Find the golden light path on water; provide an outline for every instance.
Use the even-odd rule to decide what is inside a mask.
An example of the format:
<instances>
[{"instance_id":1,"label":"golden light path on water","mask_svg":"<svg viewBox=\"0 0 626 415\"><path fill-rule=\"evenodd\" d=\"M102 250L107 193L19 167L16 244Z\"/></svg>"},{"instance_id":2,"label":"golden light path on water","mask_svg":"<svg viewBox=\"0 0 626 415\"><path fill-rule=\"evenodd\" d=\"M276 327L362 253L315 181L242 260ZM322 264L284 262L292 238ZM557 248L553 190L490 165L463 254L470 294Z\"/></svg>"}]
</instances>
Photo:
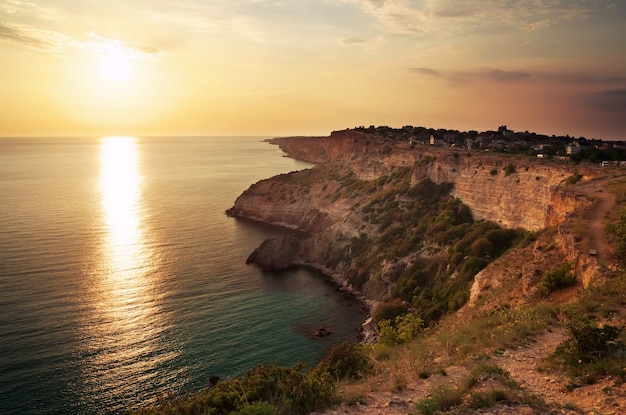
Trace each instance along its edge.
<instances>
[{"instance_id":1,"label":"golden light path on water","mask_svg":"<svg viewBox=\"0 0 626 415\"><path fill-rule=\"evenodd\" d=\"M154 377L159 376L157 368L160 364L175 357L176 353L158 350L160 332L166 329L165 317L160 309L156 278L158 274L156 256L146 235L141 194L142 178L140 172L137 139L130 137L104 137L101 142L99 187L103 227L100 257L92 273L92 290L93 312L88 325L89 355L86 370L87 383L94 383L87 389L92 393L116 395L130 390L137 381L147 383Z\"/></svg>"}]
</instances>

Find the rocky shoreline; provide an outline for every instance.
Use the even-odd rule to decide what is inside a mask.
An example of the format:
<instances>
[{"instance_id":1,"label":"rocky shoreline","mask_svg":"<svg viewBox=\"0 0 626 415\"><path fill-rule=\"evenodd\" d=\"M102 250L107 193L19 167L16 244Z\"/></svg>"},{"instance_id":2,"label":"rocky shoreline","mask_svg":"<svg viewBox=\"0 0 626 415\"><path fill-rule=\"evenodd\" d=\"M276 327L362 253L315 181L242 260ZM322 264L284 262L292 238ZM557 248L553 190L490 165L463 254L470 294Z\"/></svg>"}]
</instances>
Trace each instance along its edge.
<instances>
[{"instance_id":1,"label":"rocky shoreline","mask_svg":"<svg viewBox=\"0 0 626 415\"><path fill-rule=\"evenodd\" d=\"M291 233L291 235L266 240L250 254L246 260L246 264L253 265L266 272L280 272L296 268L306 269L319 275L324 281L347 299L357 302L365 317L360 326L357 336L358 340L365 343L374 343L378 337L378 331L372 319L372 311L378 301L369 299L360 292L347 284L345 279L323 265L294 261L299 247L301 233L289 228L248 217L231 208L224 212L230 217L272 227L279 227Z\"/></svg>"}]
</instances>

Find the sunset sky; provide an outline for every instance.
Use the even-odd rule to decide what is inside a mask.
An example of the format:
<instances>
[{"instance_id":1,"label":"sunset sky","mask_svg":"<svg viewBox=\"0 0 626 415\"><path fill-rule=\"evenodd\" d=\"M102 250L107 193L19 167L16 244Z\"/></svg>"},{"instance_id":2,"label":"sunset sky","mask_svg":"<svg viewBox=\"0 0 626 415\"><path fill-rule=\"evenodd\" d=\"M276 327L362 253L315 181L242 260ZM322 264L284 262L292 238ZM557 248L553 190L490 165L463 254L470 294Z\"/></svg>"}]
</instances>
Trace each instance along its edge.
<instances>
[{"instance_id":1,"label":"sunset sky","mask_svg":"<svg viewBox=\"0 0 626 415\"><path fill-rule=\"evenodd\" d=\"M361 125L419 126L465 130L495 129L503 123L513 130L606 139L626 139L626 3L622 0L305 0L274 1L258 0L47 0L0 0L0 136L53 135L298 135L321 134Z\"/></svg>"}]
</instances>

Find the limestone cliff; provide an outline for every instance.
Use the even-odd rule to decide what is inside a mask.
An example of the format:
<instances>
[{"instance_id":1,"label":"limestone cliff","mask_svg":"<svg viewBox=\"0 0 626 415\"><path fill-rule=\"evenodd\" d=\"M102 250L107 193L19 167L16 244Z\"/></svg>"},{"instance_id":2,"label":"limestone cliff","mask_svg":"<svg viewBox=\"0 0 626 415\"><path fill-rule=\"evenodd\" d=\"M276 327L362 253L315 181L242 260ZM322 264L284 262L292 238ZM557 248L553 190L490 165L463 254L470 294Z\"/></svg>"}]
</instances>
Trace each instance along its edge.
<instances>
[{"instance_id":1,"label":"limestone cliff","mask_svg":"<svg viewBox=\"0 0 626 415\"><path fill-rule=\"evenodd\" d=\"M422 184L425 179L439 186L449 185L448 193L468 207L474 221L493 221L503 228L536 231L564 222L570 213L587 204L589 199L570 191L567 180L575 174L582 176L584 181L598 173L594 170L563 162L536 160L527 157L439 148L373 137L354 131L335 132L329 137L295 137L272 139L288 156L316 163L313 169L278 176L254 184L239 197L228 213L233 216L247 218L299 231L304 234L296 252L292 257L293 263L313 266L334 277L339 284L357 289L370 299L381 300L389 296L407 273L413 272L420 258L444 256L453 251L447 234L464 226L462 209L441 195L438 203L450 205L446 213L433 213L438 216L432 229L424 232L415 218L415 191L440 193L441 187L433 188ZM487 268L472 291L473 299L478 298L481 288L495 286L498 275L489 275ZM447 274L450 281L472 268L460 255L456 270L451 268ZM529 281L536 277L537 268L524 271ZM390 241L398 245L394 251L385 246ZM400 234L405 223L407 232ZM563 244L562 251L572 246ZM480 260L489 261L489 254Z\"/></svg>"},{"instance_id":2,"label":"limestone cliff","mask_svg":"<svg viewBox=\"0 0 626 415\"><path fill-rule=\"evenodd\" d=\"M391 140L374 140L359 132L343 131L327 137L306 138L302 137L280 138L271 141L284 149L288 156L315 163L323 163L337 161L349 166L363 180L374 180L388 173L392 168L409 167L413 169L414 182L426 176L436 183L450 182L455 184L452 194L470 207L475 218L491 220L507 228L521 227L530 230L537 230L561 222L567 213L575 209L578 204L576 198L570 198L559 191L565 181L574 174L595 175L591 170L565 163L561 164L551 161L534 160L528 157L517 157L504 154L481 153L427 146L411 146L407 143L398 143Z\"/></svg>"}]
</instances>

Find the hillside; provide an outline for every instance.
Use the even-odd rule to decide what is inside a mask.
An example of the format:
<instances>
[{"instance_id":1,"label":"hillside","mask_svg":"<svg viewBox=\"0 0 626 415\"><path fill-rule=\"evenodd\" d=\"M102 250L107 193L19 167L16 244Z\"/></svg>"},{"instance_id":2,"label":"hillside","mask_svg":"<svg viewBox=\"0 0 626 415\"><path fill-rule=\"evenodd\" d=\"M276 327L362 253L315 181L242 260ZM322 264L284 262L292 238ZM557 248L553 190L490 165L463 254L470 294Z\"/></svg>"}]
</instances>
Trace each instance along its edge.
<instances>
[{"instance_id":1,"label":"hillside","mask_svg":"<svg viewBox=\"0 0 626 415\"><path fill-rule=\"evenodd\" d=\"M398 272L415 264L418 258L444 255L467 229L458 229L465 223L485 221L502 228L535 233L551 227L556 230L555 240L571 262L586 287L598 273L597 257L590 256L588 246L572 239L571 224L576 212L592 203L594 195L585 184L599 179L603 172L599 167L559 163L503 154L488 154L423 146L411 147L408 143L385 140L376 141L353 131L322 138L287 138L273 140L290 156L317 163L314 169L279 176L254 184L238 198L229 214L296 230L304 234L290 258L283 258L287 263L312 266L334 277L338 283L361 292L370 301L386 300L399 278ZM426 226L419 217L431 208L427 203L453 205L457 201L468 209L469 220L444 210L430 213L442 216ZM536 269L520 270L525 280L532 279ZM429 201L415 201L425 195L436 195ZM567 185L571 177L581 177L577 184ZM361 263L366 258L378 258L378 263ZM489 261L495 252L488 252L480 258ZM392 244L396 251L379 253ZM490 241L499 245L503 241Z\"/></svg>"},{"instance_id":2,"label":"hillside","mask_svg":"<svg viewBox=\"0 0 626 415\"><path fill-rule=\"evenodd\" d=\"M431 344L445 332L459 332L472 321L482 322L487 314L506 307L516 310L533 310L537 307L550 307L553 315L531 330L498 343L481 345L477 354L500 353L485 360L507 371L523 393L531 394L557 413L620 413L626 410L623 371L621 381L609 378L581 387L572 387L570 378L564 373L537 372L539 363L568 338L564 306L578 307L608 284L620 284L622 273L615 250L615 236L606 231L608 222L617 221L623 208L626 177L621 169L537 159L528 157L421 146L391 139L377 139L353 132L339 132L330 137L273 139L290 156L318 164L314 169L275 177L255 184L240 196L228 214L298 230L301 236L292 242L288 258L281 258L282 266L307 265L326 273L346 289L360 294L372 308L393 298L402 298L431 328L420 346L395 346L376 359L378 375L361 383L345 385L344 396L357 402L327 413L412 413L414 404L431 395L445 383L463 382L474 365L475 355L450 351L449 344ZM465 241L471 233L494 234L496 227L515 231L500 249L476 255L471 248L478 240ZM543 279L563 264L569 264L578 284L546 295ZM414 347L431 349L425 367L436 366L448 376L420 378ZM624 327L624 291L612 289L611 325ZM526 405L494 405L487 413L537 413L538 404ZM416 211L430 208L424 197L440 207L424 215L435 215L429 223L421 216L415 221ZM251 260L272 268L261 259L278 253L260 252ZM445 304L434 311L423 306L438 301ZM484 260L475 267L467 266L470 261ZM477 336L493 336L486 328ZM507 327L508 321L491 329ZM468 220L465 206L472 215Z\"/></svg>"}]
</instances>

